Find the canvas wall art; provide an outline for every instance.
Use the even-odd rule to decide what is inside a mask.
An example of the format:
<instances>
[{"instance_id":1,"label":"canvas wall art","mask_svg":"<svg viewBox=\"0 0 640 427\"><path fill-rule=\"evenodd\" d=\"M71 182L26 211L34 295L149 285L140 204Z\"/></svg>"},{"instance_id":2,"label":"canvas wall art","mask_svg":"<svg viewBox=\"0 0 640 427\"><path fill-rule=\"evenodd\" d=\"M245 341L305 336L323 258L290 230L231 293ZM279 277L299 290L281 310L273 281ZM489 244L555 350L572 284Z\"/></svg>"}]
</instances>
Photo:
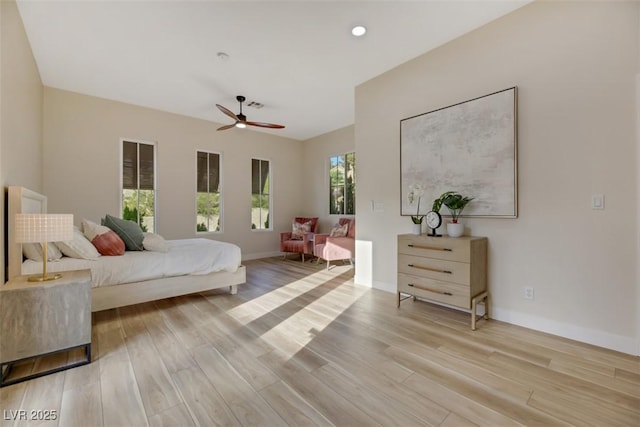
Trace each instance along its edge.
<instances>
[{"instance_id":1,"label":"canvas wall art","mask_svg":"<svg viewBox=\"0 0 640 427\"><path fill-rule=\"evenodd\" d=\"M409 192L417 185L424 189L419 213L430 211L433 200L446 191L452 190L475 199L464 209L464 216L517 218L517 87L504 90L429 112L400 120L401 215L416 215L416 200L410 201ZM443 207L440 214L447 215L447 209Z\"/></svg>"}]
</instances>

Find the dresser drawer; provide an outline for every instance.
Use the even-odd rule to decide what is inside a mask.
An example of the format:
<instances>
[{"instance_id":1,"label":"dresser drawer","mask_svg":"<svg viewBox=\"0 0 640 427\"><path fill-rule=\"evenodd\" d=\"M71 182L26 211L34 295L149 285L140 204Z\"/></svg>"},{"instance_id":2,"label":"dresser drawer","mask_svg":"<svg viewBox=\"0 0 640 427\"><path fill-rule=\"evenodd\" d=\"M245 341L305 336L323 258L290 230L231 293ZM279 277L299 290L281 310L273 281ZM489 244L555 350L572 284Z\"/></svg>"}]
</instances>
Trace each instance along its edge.
<instances>
[{"instance_id":1,"label":"dresser drawer","mask_svg":"<svg viewBox=\"0 0 640 427\"><path fill-rule=\"evenodd\" d=\"M423 277L414 276L409 274L398 273L398 291L418 297L440 302L450 305L470 309L470 288L467 286L449 282L445 282Z\"/></svg>"},{"instance_id":2,"label":"dresser drawer","mask_svg":"<svg viewBox=\"0 0 640 427\"><path fill-rule=\"evenodd\" d=\"M415 236L405 235L398 238L398 253L403 254L461 262L470 262L471 258L470 256L471 246L469 238L444 239L436 237L422 236Z\"/></svg>"},{"instance_id":3,"label":"dresser drawer","mask_svg":"<svg viewBox=\"0 0 640 427\"><path fill-rule=\"evenodd\" d=\"M398 272L420 277L428 278L443 281L456 283L468 286L470 285L470 264L417 256L400 254L398 257Z\"/></svg>"}]
</instances>

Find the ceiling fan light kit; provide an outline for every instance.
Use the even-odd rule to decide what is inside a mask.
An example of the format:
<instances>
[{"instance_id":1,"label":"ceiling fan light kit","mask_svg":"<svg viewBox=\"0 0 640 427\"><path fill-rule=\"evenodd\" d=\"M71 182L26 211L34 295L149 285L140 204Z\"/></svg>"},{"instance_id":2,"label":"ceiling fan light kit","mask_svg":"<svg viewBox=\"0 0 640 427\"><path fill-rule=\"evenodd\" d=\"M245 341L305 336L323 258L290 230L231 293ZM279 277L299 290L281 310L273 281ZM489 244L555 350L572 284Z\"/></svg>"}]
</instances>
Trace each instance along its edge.
<instances>
[{"instance_id":1,"label":"ceiling fan light kit","mask_svg":"<svg viewBox=\"0 0 640 427\"><path fill-rule=\"evenodd\" d=\"M216 104L217 108L226 115L235 120L235 123L228 125L223 126L217 129L219 131L230 129L234 127L241 128L246 128L247 125L251 126L275 129L281 129L285 127L284 125L275 124L258 122L247 121L246 116L242 112L242 104L247 99L241 95L237 95L236 98L240 105L240 111L237 115L230 110L220 104Z\"/></svg>"}]
</instances>

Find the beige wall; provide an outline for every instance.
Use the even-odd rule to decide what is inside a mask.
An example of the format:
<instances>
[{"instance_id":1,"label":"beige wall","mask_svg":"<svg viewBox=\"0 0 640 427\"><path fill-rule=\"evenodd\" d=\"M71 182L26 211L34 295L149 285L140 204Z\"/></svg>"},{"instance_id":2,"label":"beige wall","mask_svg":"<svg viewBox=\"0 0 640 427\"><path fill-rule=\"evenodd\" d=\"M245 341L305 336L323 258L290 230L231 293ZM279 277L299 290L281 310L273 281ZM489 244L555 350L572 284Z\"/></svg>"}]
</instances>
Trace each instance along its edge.
<instances>
[{"instance_id":1,"label":"beige wall","mask_svg":"<svg viewBox=\"0 0 640 427\"><path fill-rule=\"evenodd\" d=\"M2 0L0 4L0 177L3 189L10 185L22 185L39 192L42 188L42 110L43 88L38 70L15 2ZM6 232L3 220L0 237L4 240ZM0 217L4 218L4 202L0 206ZM0 250L4 260L4 244ZM0 283L5 282L2 274Z\"/></svg>"},{"instance_id":2,"label":"beige wall","mask_svg":"<svg viewBox=\"0 0 640 427\"><path fill-rule=\"evenodd\" d=\"M78 224L83 217L96 222L107 213L119 216L120 196L120 138L157 142L157 232L170 239L195 237L195 158L197 150L221 152L223 156L224 214L224 233L209 235L214 239L233 242L241 246L244 259L276 254L279 248L279 231L290 228L290 219L298 213L302 191L299 183L302 177L302 142L248 130L215 131L220 124L45 87L44 112L44 191L49 198L49 210L74 213ZM250 193L251 157L271 160L274 201L272 218L274 231L251 231L250 210L251 204Z\"/></svg>"},{"instance_id":3,"label":"beige wall","mask_svg":"<svg viewBox=\"0 0 640 427\"><path fill-rule=\"evenodd\" d=\"M411 232L410 219L399 216L399 120L513 86L519 86L519 217L515 219L465 219L472 234L488 236L490 244L489 278L495 318L631 353L638 352L639 324L637 217L638 174L635 111L635 77L638 71L638 2L536 2L357 87L356 94L355 142L358 159L358 241L371 241L371 284L376 287L396 291L396 234ZM601 212L590 208L591 194L605 194L607 208ZM370 199L385 203L385 212L371 212ZM536 289L533 302L522 298L524 286Z\"/></svg>"},{"instance_id":4,"label":"beige wall","mask_svg":"<svg viewBox=\"0 0 640 427\"><path fill-rule=\"evenodd\" d=\"M355 151L354 126L352 125L305 141L303 162L305 166L304 210L304 215L319 216L319 231L327 234L340 217L349 217L349 215L329 215L329 179L328 174L330 157ZM356 187L358 178L356 175ZM356 163L358 162L356 154Z\"/></svg>"},{"instance_id":5,"label":"beige wall","mask_svg":"<svg viewBox=\"0 0 640 427\"><path fill-rule=\"evenodd\" d=\"M38 191L42 188L42 110L43 88L38 70L16 5L14 1L2 1L2 55L1 59L2 75L1 87L2 119L2 177L4 185L22 185Z\"/></svg>"}]
</instances>

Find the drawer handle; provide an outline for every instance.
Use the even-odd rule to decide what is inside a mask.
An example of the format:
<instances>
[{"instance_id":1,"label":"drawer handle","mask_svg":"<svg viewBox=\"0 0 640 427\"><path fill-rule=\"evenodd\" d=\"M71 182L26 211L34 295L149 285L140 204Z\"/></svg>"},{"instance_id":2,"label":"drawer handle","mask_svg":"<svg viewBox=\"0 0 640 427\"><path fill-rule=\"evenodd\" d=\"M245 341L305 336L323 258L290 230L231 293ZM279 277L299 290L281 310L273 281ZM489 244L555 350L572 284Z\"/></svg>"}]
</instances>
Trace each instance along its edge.
<instances>
[{"instance_id":1,"label":"drawer handle","mask_svg":"<svg viewBox=\"0 0 640 427\"><path fill-rule=\"evenodd\" d=\"M408 244L408 247L420 249L433 250L439 251L443 251L452 252L452 249L448 248L434 247L430 246L416 245L412 244Z\"/></svg>"},{"instance_id":2,"label":"drawer handle","mask_svg":"<svg viewBox=\"0 0 640 427\"><path fill-rule=\"evenodd\" d=\"M452 296L452 293L444 291L442 291L417 285L409 283L408 286L427 291L444 295L451 296Z\"/></svg>"},{"instance_id":3,"label":"drawer handle","mask_svg":"<svg viewBox=\"0 0 640 427\"><path fill-rule=\"evenodd\" d=\"M448 274L452 274L452 272L447 270L437 269L428 267L418 266L412 264L408 264L408 266L413 268L430 271Z\"/></svg>"}]
</instances>

